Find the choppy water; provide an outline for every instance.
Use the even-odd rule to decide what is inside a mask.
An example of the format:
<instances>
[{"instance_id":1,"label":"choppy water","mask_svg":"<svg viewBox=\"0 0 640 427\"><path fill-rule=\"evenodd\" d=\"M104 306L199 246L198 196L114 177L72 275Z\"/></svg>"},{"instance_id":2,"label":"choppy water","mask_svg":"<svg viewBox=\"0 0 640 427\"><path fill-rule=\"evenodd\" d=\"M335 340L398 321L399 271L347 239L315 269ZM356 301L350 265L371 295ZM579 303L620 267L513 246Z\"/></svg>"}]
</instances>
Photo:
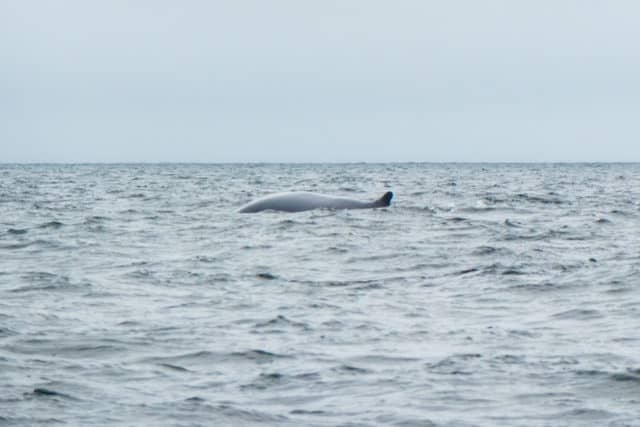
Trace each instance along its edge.
<instances>
[{"instance_id":1,"label":"choppy water","mask_svg":"<svg viewBox=\"0 0 640 427\"><path fill-rule=\"evenodd\" d=\"M472 165L386 164L378 165L0 165L0 425L156 425L463 426L640 425L640 165ZM373 200L390 188L396 194L392 207L378 210L237 214L239 206L265 193L297 189Z\"/></svg>"}]
</instances>

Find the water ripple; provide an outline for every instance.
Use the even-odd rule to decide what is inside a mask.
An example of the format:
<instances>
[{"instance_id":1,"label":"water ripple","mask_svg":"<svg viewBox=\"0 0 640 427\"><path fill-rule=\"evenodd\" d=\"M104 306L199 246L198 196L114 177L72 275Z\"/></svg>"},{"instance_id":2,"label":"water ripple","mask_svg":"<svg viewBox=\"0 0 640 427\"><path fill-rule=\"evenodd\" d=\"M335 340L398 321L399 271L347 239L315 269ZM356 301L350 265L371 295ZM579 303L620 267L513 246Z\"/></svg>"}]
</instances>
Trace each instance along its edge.
<instances>
[{"instance_id":1,"label":"water ripple","mask_svg":"<svg viewBox=\"0 0 640 427\"><path fill-rule=\"evenodd\" d=\"M640 387L640 340L637 333L640 316L640 232L640 164L539 165L407 164L284 165L0 165L0 425L173 425L448 426L637 425ZM322 210L292 214L237 215L237 207L263 194L291 190L315 191L365 199L390 190L397 194L390 208L355 211Z\"/></svg>"}]
</instances>

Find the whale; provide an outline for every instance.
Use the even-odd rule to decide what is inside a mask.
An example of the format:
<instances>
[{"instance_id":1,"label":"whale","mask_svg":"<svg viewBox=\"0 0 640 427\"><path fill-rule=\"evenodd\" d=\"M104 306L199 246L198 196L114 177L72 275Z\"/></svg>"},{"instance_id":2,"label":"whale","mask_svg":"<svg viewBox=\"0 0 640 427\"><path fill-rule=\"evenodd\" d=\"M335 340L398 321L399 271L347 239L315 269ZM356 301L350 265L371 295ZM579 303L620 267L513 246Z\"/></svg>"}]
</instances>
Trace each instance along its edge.
<instances>
[{"instance_id":1,"label":"whale","mask_svg":"<svg viewBox=\"0 0 640 427\"><path fill-rule=\"evenodd\" d=\"M350 209L362 209L388 207L393 197L393 192L389 191L377 200L371 201L362 201L344 197L339 197L308 192L289 192L272 194L256 200L242 207L238 212L241 213L254 213L268 210L286 212L299 212L317 209L335 209L339 210Z\"/></svg>"}]
</instances>

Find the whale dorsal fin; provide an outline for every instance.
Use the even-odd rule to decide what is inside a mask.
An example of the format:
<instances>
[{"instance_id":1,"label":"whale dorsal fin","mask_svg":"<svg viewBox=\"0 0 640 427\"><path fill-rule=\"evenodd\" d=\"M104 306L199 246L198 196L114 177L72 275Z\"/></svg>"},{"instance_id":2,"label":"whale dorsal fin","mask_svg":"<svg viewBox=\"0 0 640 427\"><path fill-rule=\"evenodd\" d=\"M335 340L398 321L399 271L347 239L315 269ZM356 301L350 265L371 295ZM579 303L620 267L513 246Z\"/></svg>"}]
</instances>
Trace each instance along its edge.
<instances>
[{"instance_id":1,"label":"whale dorsal fin","mask_svg":"<svg viewBox=\"0 0 640 427\"><path fill-rule=\"evenodd\" d=\"M386 207L389 206L393 197L393 193L391 191L387 191L377 202L378 206L382 207Z\"/></svg>"}]
</instances>

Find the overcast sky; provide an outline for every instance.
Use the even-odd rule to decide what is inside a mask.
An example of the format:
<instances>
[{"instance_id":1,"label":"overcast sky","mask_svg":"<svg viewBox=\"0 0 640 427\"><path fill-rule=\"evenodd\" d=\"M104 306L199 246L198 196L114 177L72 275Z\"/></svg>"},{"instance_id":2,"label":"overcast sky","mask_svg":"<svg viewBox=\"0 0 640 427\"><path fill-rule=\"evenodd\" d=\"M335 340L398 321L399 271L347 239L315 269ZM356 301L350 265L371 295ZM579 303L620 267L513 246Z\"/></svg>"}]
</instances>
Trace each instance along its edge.
<instances>
[{"instance_id":1,"label":"overcast sky","mask_svg":"<svg viewBox=\"0 0 640 427\"><path fill-rule=\"evenodd\" d=\"M339 0L171 1L147 0L70 1L0 0L0 162L121 162L190 161L207 162L258 161L640 161L640 1L545 0L527 1L359 1Z\"/></svg>"}]
</instances>

